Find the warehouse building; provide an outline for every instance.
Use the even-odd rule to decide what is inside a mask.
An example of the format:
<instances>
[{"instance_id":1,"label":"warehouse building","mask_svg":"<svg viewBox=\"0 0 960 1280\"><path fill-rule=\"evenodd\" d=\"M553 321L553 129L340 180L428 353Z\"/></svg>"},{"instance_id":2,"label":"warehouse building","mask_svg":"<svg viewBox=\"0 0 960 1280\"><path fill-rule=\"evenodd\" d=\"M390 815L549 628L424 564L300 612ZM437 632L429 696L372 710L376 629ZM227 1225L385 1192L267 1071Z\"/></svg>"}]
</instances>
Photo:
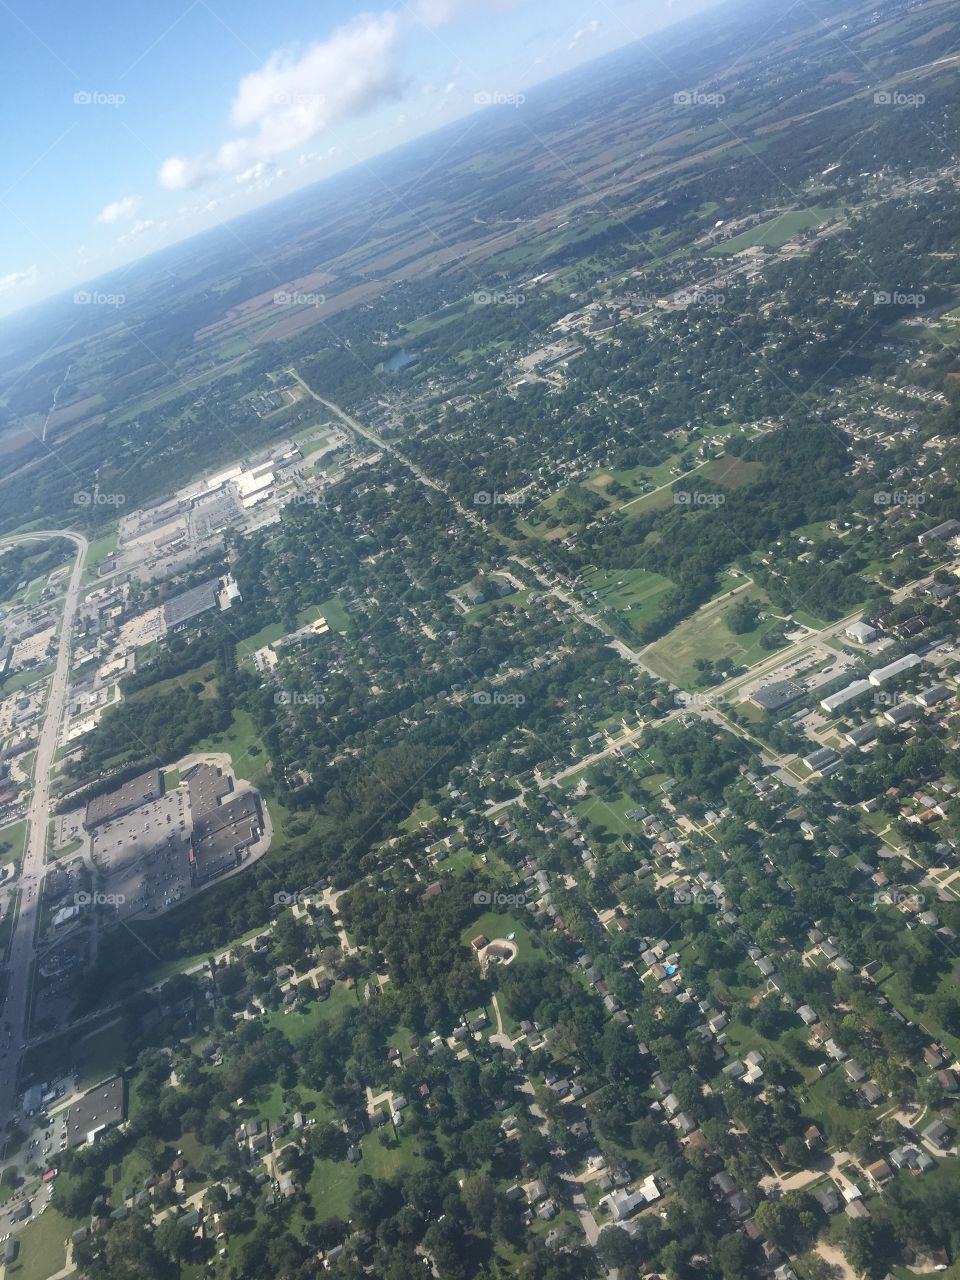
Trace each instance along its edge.
<instances>
[{"instance_id":1,"label":"warehouse building","mask_svg":"<svg viewBox=\"0 0 960 1280\"><path fill-rule=\"evenodd\" d=\"M915 654L909 654L871 672L869 676L869 683L875 687L879 687L889 681L922 664L922 659Z\"/></svg>"},{"instance_id":2,"label":"warehouse building","mask_svg":"<svg viewBox=\"0 0 960 1280\"><path fill-rule=\"evenodd\" d=\"M821 700L820 705L824 712L831 715L844 706L860 697L871 689L871 683L866 678L854 682L835 693Z\"/></svg>"},{"instance_id":3,"label":"warehouse building","mask_svg":"<svg viewBox=\"0 0 960 1280\"><path fill-rule=\"evenodd\" d=\"M89 832L104 823L129 814L143 805L159 799L163 793L163 781L160 769L153 769L125 783L115 790L92 798L87 803L83 826Z\"/></svg>"}]
</instances>

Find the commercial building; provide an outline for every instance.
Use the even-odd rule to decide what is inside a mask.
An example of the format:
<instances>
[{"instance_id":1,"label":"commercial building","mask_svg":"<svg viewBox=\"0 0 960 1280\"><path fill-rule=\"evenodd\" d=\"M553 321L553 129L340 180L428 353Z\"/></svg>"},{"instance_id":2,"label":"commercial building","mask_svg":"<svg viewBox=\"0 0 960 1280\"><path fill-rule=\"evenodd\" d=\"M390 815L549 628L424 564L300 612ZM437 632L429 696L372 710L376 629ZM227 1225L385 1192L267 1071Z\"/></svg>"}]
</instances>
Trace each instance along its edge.
<instances>
[{"instance_id":1,"label":"commercial building","mask_svg":"<svg viewBox=\"0 0 960 1280\"><path fill-rule=\"evenodd\" d=\"M122 1123L125 1113L124 1083L122 1077L117 1076L99 1085L85 1095L68 1109L66 1120L66 1134L69 1147L95 1141L104 1132Z\"/></svg>"},{"instance_id":2,"label":"commercial building","mask_svg":"<svg viewBox=\"0 0 960 1280\"><path fill-rule=\"evenodd\" d=\"M256 791L248 790L235 795L229 800L209 810L199 818L195 817L188 855L192 884L196 887L240 865L244 850L257 842L262 834L263 822L259 795Z\"/></svg>"},{"instance_id":3,"label":"commercial building","mask_svg":"<svg viewBox=\"0 0 960 1280\"><path fill-rule=\"evenodd\" d=\"M125 783L115 790L95 797L88 801L83 825L87 832L116 818L124 816L145 804L160 798L163 793L163 783L160 769L153 769Z\"/></svg>"},{"instance_id":4,"label":"commercial building","mask_svg":"<svg viewBox=\"0 0 960 1280\"><path fill-rule=\"evenodd\" d=\"M915 654L908 654L882 667L876 669L869 674L869 682L873 687L878 687L906 672L922 664L922 659Z\"/></svg>"},{"instance_id":5,"label":"commercial building","mask_svg":"<svg viewBox=\"0 0 960 1280\"><path fill-rule=\"evenodd\" d=\"M867 679L861 679L854 682L837 692L821 700L820 705L824 712L831 715L844 706L860 697L871 689L871 682Z\"/></svg>"},{"instance_id":6,"label":"commercial building","mask_svg":"<svg viewBox=\"0 0 960 1280\"><path fill-rule=\"evenodd\" d=\"M960 536L960 520L950 519L919 535L918 541L922 546L934 542L944 542Z\"/></svg>"},{"instance_id":7,"label":"commercial building","mask_svg":"<svg viewBox=\"0 0 960 1280\"><path fill-rule=\"evenodd\" d=\"M848 638L859 644L866 644L870 643L876 639L878 634L877 630L873 627L861 620L851 624L845 629L845 633Z\"/></svg>"},{"instance_id":8,"label":"commercial building","mask_svg":"<svg viewBox=\"0 0 960 1280\"><path fill-rule=\"evenodd\" d=\"M750 701L759 708L766 711L775 711L800 697L803 692L799 686L790 681L785 680L775 682L759 687L750 696Z\"/></svg>"},{"instance_id":9,"label":"commercial building","mask_svg":"<svg viewBox=\"0 0 960 1280\"><path fill-rule=\"evenodd\" d=\"M217 607L220 587L220 578L214 578L167 600L163 606L165 627L168 632L178 630L194 619Z\"/></svg>"}]
</instances>

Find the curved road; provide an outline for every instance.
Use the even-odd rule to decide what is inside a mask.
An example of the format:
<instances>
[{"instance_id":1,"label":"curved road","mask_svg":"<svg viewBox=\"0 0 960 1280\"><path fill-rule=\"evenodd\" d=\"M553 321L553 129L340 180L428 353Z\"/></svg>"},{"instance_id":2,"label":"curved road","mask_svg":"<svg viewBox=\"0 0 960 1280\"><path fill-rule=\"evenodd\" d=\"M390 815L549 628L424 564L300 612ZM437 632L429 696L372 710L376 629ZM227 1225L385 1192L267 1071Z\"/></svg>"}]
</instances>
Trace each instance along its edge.
<instances>
[{"instance_id":1,"label":"curved road","mask_svg":"<svg viewBox=\"0 0 960 1280\"><path fill-rule=\"evenodd\" d=\"M79 602L88 547L87 539L74 532L62 530L40 530L28 534L0 539L0 548L24 541L61 537L69 539L77 546L77 556L65 596L55 668L50 684L35 757L33 793L27 815L28 833L19 880L19 910L14 925L6 966L8 985L2 1009L4 1030L9 1029L10 1040L0 1064L0 1123L5 1129L15 1112L18 1069L26 1041L25 1025L27 1016L50 814L49 798L50 776L67 694L74 623Z\"/></svg>"}]
</instances>

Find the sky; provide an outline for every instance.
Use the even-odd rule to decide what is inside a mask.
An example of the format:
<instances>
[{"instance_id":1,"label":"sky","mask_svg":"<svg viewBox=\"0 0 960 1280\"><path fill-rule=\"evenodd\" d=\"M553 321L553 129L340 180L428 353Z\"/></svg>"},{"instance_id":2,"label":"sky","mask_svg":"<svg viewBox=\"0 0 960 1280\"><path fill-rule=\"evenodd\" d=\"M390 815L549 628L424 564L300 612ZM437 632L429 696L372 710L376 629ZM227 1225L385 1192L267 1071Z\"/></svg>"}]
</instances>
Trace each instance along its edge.
<instances>
[{"instance_id":1,"label":"sky","mask_svg":"<svg viewBox=\"0 0 960 1280\"><path fill-rule=\"evenodd\" d=\"M521 102L524 90L706 8L711 0L282 0L15 0L0 0L1 100L4 108L3 164L0 168L0 314L6 314L172 244L480 110Z\"/></svg>"}]
</instances>

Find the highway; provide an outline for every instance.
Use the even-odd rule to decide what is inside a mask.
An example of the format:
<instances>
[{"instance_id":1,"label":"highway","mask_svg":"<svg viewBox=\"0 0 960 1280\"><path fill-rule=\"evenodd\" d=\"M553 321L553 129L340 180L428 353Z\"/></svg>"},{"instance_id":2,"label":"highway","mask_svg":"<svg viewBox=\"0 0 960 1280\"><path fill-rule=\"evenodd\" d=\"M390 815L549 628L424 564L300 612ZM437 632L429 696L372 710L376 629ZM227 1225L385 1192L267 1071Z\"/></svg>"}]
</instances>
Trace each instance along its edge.
<instances>
[{"instance_id":1,"label":"highway","mask_svg":"<svg viewBox=\"0 0 960 1280\"><path fill-rule=\"evenodd\" d=\"M44 876L50 812L50 776L68 691L73 630L81 592L88 542L81 534L53 529L0 540L0 546L41 538L64 537L77 546L77 556L64 599L55 670L51 679L35 757L33 793L27 814L28 832L19 882L19 909L14 924L6 966L8 984L2 1010L4 1036L10 1033L0 1058L0 1120L5 1130L16 1110L18 1069L27 1039L27 1021L42 881Z\"/></svg>"}]
</instances>

